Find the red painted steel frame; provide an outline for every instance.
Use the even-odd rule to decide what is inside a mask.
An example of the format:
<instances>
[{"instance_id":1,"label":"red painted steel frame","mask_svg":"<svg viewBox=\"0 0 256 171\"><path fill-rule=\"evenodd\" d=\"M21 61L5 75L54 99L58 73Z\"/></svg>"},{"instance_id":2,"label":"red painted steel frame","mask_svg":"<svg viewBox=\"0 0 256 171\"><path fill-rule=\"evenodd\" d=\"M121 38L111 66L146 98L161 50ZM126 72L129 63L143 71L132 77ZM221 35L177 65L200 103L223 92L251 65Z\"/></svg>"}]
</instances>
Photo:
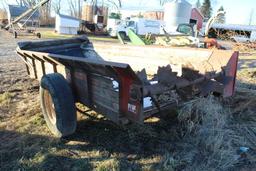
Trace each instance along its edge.
<instances>
[{"instance_id":1,"label":"red painted steel frame","mask_svg":"<svg viewBox=\"0 0 256 171\"><path fill-rule=\"evenodd\" d=\"M223 97L229 97L234 95L235 89L236 76L237 72L238 60L239 52L235 52L232 56L227 66L228 67L225 73L226 75L226 77L228 77L232 79L232 81L228 81L230 82L226 85L225 84L224 90Z\"/></svg>"}]
</instances>

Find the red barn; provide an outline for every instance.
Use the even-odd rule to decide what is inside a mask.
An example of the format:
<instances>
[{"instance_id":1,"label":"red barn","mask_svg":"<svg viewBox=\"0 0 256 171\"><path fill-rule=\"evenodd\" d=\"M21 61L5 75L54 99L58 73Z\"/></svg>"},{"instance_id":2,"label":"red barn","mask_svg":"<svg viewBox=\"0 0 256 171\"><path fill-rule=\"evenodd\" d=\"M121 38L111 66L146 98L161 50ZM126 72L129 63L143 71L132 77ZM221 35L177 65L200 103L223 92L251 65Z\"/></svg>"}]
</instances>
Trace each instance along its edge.
<instances>
[{"instance_id":1,"label":"red barn","mask_svg":"<svg viewBox=\"0 0 256 171\"><path fill-rule=\"evenodd\" d=\"M202 28L204 17L200 11L198 10L200 9L194 8L193 8L191 12L191 16L190 23L198 24L197 25L197 29L200 30Z\"/></svg>"}]
</instances>

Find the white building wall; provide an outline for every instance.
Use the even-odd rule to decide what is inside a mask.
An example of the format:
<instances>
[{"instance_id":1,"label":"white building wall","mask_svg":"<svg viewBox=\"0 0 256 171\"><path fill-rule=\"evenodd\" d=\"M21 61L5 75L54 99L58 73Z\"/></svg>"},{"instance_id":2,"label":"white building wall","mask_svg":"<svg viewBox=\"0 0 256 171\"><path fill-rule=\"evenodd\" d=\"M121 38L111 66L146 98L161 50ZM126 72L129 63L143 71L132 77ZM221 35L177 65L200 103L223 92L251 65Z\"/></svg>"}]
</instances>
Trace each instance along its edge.
<instances>
[{"instance_id":1,"label":"white building wall","mask_svg":"<svg viewBox=\"0 0 256 171\"><path fill-rule=\"evenodd\" d=\"M251 32L250 41L252 42L256 42L256 30Z\"/></svg>"},{"instance_id":2,"label":"white building wall","mask_svg":"<svg viewBox=\"0 0 256 171\"><path fill-rule=\"evenodd\" d=\"M56 29L57 33L62 34L69 34L76 35L80 26L80 22L79 20L75 20L61 17L58 15L56 17L55 31Z\"/></svg>"},{"instance_id":3,"label":"white building wall","mask_svg":"<svg viewBox=\"0 0 256 171\"><path fill-rule=\"evenodd\" d=\"M67 34L76 35L78 30L77 28L73 27L60 27L58 33L61 34Z\"/></svg>"}]
</instances>

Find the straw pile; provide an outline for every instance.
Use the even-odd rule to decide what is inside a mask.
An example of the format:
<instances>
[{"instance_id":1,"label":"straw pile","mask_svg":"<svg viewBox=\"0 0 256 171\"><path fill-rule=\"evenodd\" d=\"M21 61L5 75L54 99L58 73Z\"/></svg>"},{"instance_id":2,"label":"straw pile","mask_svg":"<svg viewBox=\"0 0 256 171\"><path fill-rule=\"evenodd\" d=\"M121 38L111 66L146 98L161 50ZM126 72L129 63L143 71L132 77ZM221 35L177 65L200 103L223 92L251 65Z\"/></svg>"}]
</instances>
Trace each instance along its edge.
<instances>
[{"instance_id":1,"label":"straw pile","mask_svg":"<svg viewBox=\"0 0 256 171\"><path fill-rule=\"evenodd\" d=\"M176 150L171 153L169 152L163 157L162 162L163 167L167 170L236 170L241 170L241 168L249 168L255 168L256 159L255 157L256 125L255 107L256 101L256 91L248 88L242 88L238 85L236 94L233 98L225 99L220 99L213 96L210 96L206 98L197 98L184 104L184 106L179 110L178 119L180 123L178 128L182 139L175 146ZM249 148L249 151L244 153L240 151L241 147Z\"/></svg>"},{"instance_id":2,"label":"straw pile","mask_svg":"<svg viewBox=\"0 0 256 171\"><path fill-rule=\"evenodd\" d=\"M233 47L233 51L234 50L242 52L250 52L256 50L256 42L252 42L250 43L235 43Z\"/></svg>"}]
</instances>

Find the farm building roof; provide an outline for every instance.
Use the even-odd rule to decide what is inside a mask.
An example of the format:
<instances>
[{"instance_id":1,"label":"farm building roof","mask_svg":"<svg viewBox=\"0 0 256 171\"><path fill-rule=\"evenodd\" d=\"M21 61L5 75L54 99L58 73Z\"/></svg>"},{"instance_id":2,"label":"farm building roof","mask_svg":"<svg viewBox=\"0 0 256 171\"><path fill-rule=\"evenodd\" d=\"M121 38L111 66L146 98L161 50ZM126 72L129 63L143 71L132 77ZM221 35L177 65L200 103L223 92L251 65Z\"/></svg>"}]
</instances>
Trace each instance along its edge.
<instances>
[{"instance_id":1,"label":"farm building roof","mask_svg":"<svg viewBox=\"0 0 256 171\"><path fill-rule=\"evenodd\" d=\"M80 19L74 17L61 14L57 14L62 18L74 20L80 21Z\"/></svg>"},{"instance_id":2,"label":"farm building roof","mask_svg":"<svg viewBox=\"0 0 256 171\"><path fill-rule=\"evenodd\" d=\"M248 31L256 31L256 25L245 25L229 24L214 24L213 23L212 28L218 29L233 30Z\"/></svg>"},{"instance_id":3,"label":"farm building roof","mask_svg":"<svg viewBox=\"0 0 256 171\"><path fill-rule=\"evenodd\" d=\"M13 5L8 5L9 7L9 11L11 18L15 18L19 16L23 13L27 11L29 8L25 6ZM35 11L31 17L31 19L38 19L40 14L39 15L39 11Z\"/></svg>"}]
</instances>

